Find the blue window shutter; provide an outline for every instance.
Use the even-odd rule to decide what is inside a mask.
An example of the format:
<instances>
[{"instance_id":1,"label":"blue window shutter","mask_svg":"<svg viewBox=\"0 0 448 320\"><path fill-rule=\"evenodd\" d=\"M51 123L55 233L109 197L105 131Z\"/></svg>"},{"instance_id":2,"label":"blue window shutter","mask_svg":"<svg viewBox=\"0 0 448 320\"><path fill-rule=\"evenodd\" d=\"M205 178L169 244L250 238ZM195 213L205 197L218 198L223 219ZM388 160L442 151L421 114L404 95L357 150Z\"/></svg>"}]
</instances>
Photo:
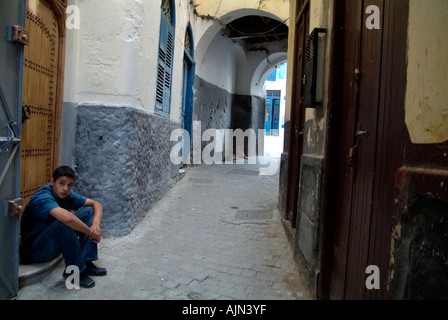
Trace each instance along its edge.
<instances>
[{"instance_id":1,"label":"blue window shutter","mask_svg":"<svg viewBox=\"0 0 448 320\"><path fill-rule=\"evenodd\" d=\"M172 75L174 44L174 30L170 23L167 20L164 14L162 12L161 18L159 50L157 70L156 93L156 111L168 116L170 113L171 79Z\"/></svg>"}]
</instances>

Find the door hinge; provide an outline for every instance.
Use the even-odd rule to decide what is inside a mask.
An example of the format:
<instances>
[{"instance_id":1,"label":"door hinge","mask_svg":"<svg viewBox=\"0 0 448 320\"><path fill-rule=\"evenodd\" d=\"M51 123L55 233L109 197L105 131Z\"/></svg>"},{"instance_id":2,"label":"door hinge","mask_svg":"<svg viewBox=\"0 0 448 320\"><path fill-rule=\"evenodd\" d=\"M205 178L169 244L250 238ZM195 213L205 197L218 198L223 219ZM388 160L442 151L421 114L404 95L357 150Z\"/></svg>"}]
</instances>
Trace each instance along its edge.
<instances>
[{"instance_id":1,"label":"door hinge","mask_svg":"<svg viewBox=\"0 0 448 320\"><path fill-rule=\"evenodd\" d=\"M24 28L17 25L11 25L13 26L8 26L9 31L8 33L9 37L8 39L9 41L18 42L24 45L29 45L29 31Z\"/></svg>"}]
</instances>

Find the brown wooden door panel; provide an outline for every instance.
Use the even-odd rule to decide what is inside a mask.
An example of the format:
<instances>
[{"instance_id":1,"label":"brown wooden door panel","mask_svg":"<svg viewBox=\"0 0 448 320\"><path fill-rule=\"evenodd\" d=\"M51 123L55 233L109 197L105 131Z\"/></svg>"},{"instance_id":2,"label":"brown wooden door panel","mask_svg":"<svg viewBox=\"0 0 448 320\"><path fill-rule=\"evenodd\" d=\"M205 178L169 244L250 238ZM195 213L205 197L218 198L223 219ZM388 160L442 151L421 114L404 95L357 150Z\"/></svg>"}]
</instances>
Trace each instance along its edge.
<instances>
[{"instance_id":1,"label":"brown wooden door panel","mask_svg":"<svg viewBox=\"0 0 448 320\"><path fill-rule=\"evenodd\" d=\"M365 288L365 271L368 264L370 229L372 210L372 202L375 174L379 97L379 90L381 74L381 62L382 34L381 30L369 30L363 26L361 34L362 41L361 46L360 61L359 100L357 106L357 130L355 134L355 142L358 146L355 153L354 166L355 176L353 188L351 215L348 263L349 268L346 281L346 299L364 298ZM380 12L384 12L383 7L383 0L379 1L365 1L363 12L368 5L373 4L380 8ZM367 21L364 12L361 22Z\"/></svg>"},{"instance_id":2,"label":"brown wooden door panel","mask_svg":"<svg viewBox=\"0 0 448 320\"><path fill-rule=\"evenodd\" d=\"M355 145L356 111L358 96L358 90L357 85L354 81L354 72L359 64L360 47L359 47L361 22L362 2L357 0L354 5L352 1L346 1L344 31L345 42L344 49L344 64L343 87L341 119L342 124L340 136L341 135L339 159L338 196L339 201L337 211L336 226L336 230L333 255L333 263L331 275L331 287L330 296L334 299L343 299L345 290L350 222L351 203L352 199L353 167L348 167L350 152L350 148Z\"/></svg>"},{"instance_id":3,"label":"brown wooden door panel","mask_svg":"<svg viewBox=\"0 0 448 320\"><path fill-rule=\"evenodd\" d=\"M384 299L390 296L388 285L389 274L392 221L395 203L394 193L395 183L395 174L403 162L404 120L404 100L406 84L406 59L407 41L406 32L408 25L408 0L384 1L384 22L382 30L383 34L380 97L378 117L378 129L377 158L375 170L376 181L374 190L369 247L369 259L368 264L377 264L381 271L380 286L381 290L366 290L366 300L375 298Z\"/></svg>"},{"instance_id":4,"label":"brown wooden door panel","mask_svg":"<svg viewBox=\"0 0 448 320\"><path fill-rule=\"evenodd\" d=\"M332 287L331 296L336 299L357 299L364 297L365 287L365 272L368 261L373 190L374 186L378 116L379 90L381 74L381 60L382 34L381 30L369 30L363 25L366 19L365 8L372 4L378 6L383 13L383 0L378 1L346 1L345 32L345 58L343 86L344 90L342 106L343 110L342 121L339 187L339 198L337 226L332 277Z\"/></svg>"},{"instance_id":5,"label":"brown wooden door panel","mask_svg":"<svg viewBox=\"0 0 448 320\"><path fill-rule=\"evenodd\" d=\"M405 72L407 5L407 0L390 2L379 0L352 1L346 0L344 9L344 64L342 77L343 87L340 117L341 121L337 208L333 257L330 284L330 297L334 299L387 298L387 281L391 234L391 222L393 207L394 175L402 160L401 153L404 120L403 111L403 103L405 83ZM365 286L366 268L370 265L376 265L380 268L381 290L367 290ZM380 10L381 20L380 29L369 30L364 26L367 18L365 11L368 5L376 5ZM351 147L354 152L351 166L347 165ZM360 76L355 78L357 70Z\"/></svg>"},{"instance_id":6,"label":"brown wooden door panel","mask_svg":"<svg viewBox=\"0 0 448 320\"><path fill-rule=\"evenodd\" d=\"M22 122L21 173L21 197L28 201L31 195L50 180L54 162L56 101L59 53L59 39L58 18L49 3L44 0L29 0L27 3L25 28L30 31L30 44L25 47L24 57L22 105L30 111L30 118Z\"/></svg>"}]
</instances>

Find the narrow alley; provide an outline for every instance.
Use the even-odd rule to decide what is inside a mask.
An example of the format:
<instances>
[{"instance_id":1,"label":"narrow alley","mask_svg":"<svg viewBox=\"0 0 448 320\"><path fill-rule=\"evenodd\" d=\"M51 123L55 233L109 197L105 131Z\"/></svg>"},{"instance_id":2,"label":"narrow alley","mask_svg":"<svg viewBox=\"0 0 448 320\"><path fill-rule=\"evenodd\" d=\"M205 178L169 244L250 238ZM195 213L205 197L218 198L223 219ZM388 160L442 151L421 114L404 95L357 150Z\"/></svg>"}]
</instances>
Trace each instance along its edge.
<instances>
[{"instance_id":1,"label":"narrow alley","mask_svg":"<svg viewBox=\"0 0 448 320\"><path fill-rule=\"evenodd\" d=\"M320 0L0 0L0 300L158 300L183 302L218 300L286 300L295 305L299 300L391 300L448 300L448 32L448 0L362 0L358 1ZM73 191L89 199L97 214L89 235L98 236L98 220L101 215L100 267L106 267L109 275L97 278L94 289L68 289L62 275L63 259L28 257L28 251L55 218L71 228L53 209L77 209L81 206L65 206L68 193L46 199L54 206L35 210L26 207L38 190L58 180L51 174L61 166L69 166L77 173ZM219 163L236 157L247 158L241 163ZM26 221L30 214L34 225L29 234ZM78 223L75 229L87 232L87 225ZM27 280L42 270L48 271L32 281ZM58 241L59 248L72 249Z\"/></svg>"},{"instance_id":2,"label":"narrow alley","mask_svg":"<svg viewBox=\"0 0 448 320\"><path fill-rule=\"evenodd\" d=\"M55 270L40 282L20 289L17 299L43 299L58 300L111 299L204 300L221 299L300 300L311 299L310 295L301 284L299 272L293 260L293 252L284 232L277 209L278 193L278 173L273 175L258 175L259 165L247 164L217 164L192 167L186 174L148 213L142 222L127 236L103 239L99 247L100 259L97 264L108 268L108 276L95 278L97 284L93 289L68 290L62 277L63 262ZM278 157L269 160L278 162Z\"/></svg>"}]
</instances>

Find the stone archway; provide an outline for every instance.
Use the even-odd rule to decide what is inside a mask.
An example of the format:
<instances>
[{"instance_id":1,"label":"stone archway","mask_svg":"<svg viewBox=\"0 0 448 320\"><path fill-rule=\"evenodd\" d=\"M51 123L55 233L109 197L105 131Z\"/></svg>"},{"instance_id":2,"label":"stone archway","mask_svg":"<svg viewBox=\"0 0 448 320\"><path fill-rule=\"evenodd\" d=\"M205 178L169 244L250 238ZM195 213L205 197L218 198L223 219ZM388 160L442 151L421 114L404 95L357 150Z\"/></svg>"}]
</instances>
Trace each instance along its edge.
<instances>
[{"instance_id":1,"label":"stone archway","mask_svg":"<svg viewBox=\"0 0 448 320\"><path fill-rule=\"evenodd\" d=\"M255 130L264 128L265 98L263 91L263 84L269 73L279 63L286 60L287 56L286 52L288 31L285 21L271 13L253 9L239 9L225 14L220 17L207 17L197 23L195 37L198 41L195 46L196 75L195 86L194 120L201 121L203 131L208 128ZM281 29L283 33L279 35L277 28ZM263 32L263 24L267 25ZM254 27L258 22L260 27Z\"/></svg>"}]
</instances>

